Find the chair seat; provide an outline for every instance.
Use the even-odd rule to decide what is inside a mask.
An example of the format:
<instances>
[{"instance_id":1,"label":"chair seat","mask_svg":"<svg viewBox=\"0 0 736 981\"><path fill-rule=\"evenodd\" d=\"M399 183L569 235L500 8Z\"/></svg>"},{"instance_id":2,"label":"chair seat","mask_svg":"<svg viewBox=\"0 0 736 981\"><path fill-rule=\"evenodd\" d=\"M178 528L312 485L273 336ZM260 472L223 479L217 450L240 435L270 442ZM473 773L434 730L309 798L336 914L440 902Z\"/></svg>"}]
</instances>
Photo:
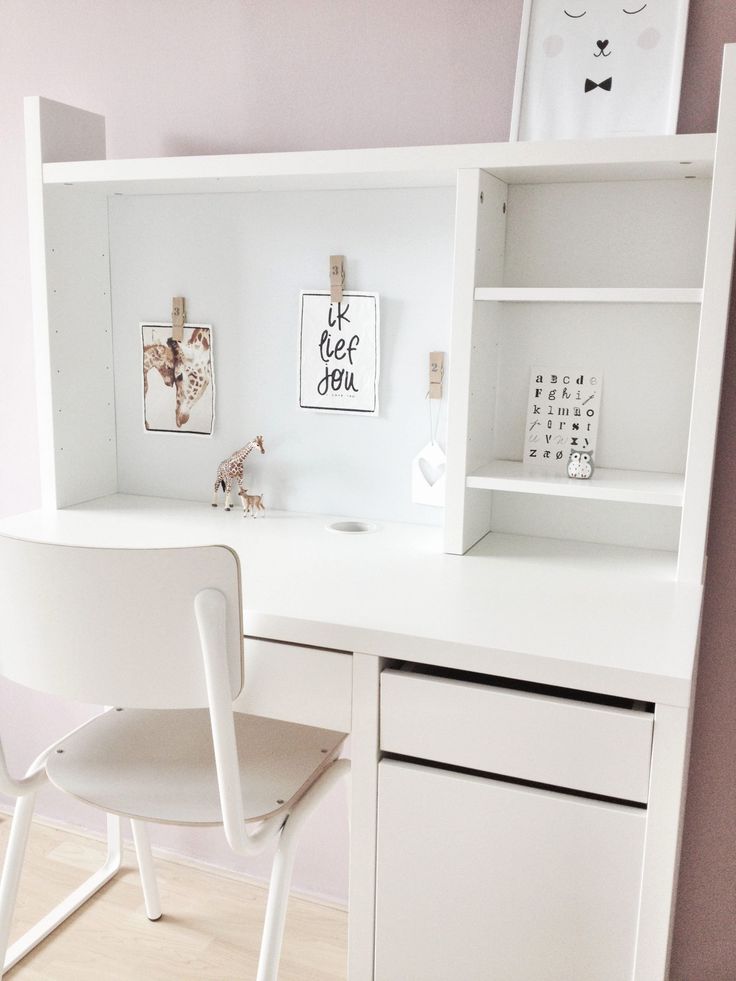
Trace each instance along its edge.
<instances>
[{"instance_id":1,"label":"chair seat","mask_svg":"<svg viewBox=\"0 0 736 981\"><path fill-rule=\"evenodd\" d=\"M47 761L47 775L57 787L79 799L111 813L151 822L199 825L222 824L222 819L208 710L147 710L119 709L106 712L63 740ZM336 757L347 734L240 713L234 713L246 820L258 820L289 809Z\"/></svg>"}]
</instances>

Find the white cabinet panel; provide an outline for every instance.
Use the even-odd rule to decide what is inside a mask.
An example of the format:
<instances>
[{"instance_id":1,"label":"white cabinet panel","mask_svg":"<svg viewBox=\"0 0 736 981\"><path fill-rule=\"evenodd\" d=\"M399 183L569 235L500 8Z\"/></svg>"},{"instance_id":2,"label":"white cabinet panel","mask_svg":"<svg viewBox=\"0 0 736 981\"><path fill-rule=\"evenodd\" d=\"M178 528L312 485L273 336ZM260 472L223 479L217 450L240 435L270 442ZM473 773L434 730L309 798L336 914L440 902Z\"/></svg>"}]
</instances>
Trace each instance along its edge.
<instances>
[{"instance_id":1,"label":"white cabinet panel","mask_svg":"<svg viewBox=\"0 0 736 981\"><path fill-rule=\"evenodd\" d=\"M243 690L234 703L235 711L283 720L347 733L351 731L352 669L352 654L257 639L245 636L244 645L245 670Z\"/></svg>"},{"instance_id":2,"label":"white cabinet panel","mask_svg":"<svg viewBox=\"0 0 736 981\"><path fill-rule=\"evenodd\" d=\"M630 981L632 976L646 812L642 809L573 797L403 762L384 760L379 766L379 819L377 876L376 981Z\"/></svg>"}]
</instances>

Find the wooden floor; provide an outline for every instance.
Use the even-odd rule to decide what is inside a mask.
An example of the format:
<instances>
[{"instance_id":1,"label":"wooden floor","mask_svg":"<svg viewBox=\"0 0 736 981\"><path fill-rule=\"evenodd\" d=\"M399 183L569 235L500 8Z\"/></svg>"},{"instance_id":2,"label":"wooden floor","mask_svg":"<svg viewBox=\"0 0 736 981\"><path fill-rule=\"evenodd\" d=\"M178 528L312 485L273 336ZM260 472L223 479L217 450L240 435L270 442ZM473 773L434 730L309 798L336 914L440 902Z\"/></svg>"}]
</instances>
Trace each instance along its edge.
<instances>
[{"instance_id":1,"label":"wooden floor","mask_svg":"<svg viewBox=\"0 0 736 981\"><path fill-rule=\"evenodd\" d=\"M263 888L222 876L214 875L169 861L155 860L164 916L156 924L147 921L132 854L126 851L126 864L117 877L6 976L4 981L143 981L247 981L255 976L266 894ZM89 838L34 824L15 920L13 940L102 863L106 846ZM347 918L344 912L292 897L289 908L279 981L342 981L346 978ZM0 815L0 847L4 853L10 822L6 815Z\"/></svg>"}]
</instances>

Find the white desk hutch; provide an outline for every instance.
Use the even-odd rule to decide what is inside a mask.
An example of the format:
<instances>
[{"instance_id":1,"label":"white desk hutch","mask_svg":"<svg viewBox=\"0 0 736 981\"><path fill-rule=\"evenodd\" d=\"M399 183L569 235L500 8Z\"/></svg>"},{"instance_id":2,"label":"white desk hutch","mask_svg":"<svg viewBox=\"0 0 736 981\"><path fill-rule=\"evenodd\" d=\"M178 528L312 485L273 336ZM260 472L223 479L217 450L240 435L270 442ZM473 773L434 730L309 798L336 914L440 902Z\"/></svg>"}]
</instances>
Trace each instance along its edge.
<instances>
[{"instance_id":1,"label":"white desk hutch","mask_svg":"<svg viewBox=\"0 0 736 981\"><path fill-rule=\"evenodd\" d=\"M111 545L230 544L243 562L247 665L242 709L351 732L353 818L350 863L349 981L663 981L666 977L697 653L709 503L736 222L736 46L727 47L718 135L106 161L103 117L41 99L27 100L28 170L43 490L43 510L3 521L4 532L68 543ZM296 310L299 289L325 288L327 255L346 253L350 288L378 290L382 298L382 411L376 420L300 413L296 405ZM215 324L218 422L213 439L145 434L140 417L139 321L166 318L171 295L187 295L192 321ZM596 472L590 482L529 476L520 464L530 364L596 364L605 375ZM444 522L409 502L409 460L426 438L426 352L448 351L447 494ZM273 510L257 522L208 506L214 467L231 449L263 430L269 451L260 466ZM371 517L379 531L342 536L326 529L327 513Z\"/></svg>"}]
</instances>

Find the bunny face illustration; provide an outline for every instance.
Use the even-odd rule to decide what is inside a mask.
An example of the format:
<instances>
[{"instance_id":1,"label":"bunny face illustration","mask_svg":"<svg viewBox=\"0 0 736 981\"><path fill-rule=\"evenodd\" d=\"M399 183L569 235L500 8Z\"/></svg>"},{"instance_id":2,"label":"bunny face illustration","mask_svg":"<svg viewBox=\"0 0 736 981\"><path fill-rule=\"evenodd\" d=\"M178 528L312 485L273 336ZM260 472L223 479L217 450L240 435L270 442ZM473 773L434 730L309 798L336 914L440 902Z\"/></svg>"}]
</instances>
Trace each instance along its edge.
<instances>
[{"instance_id":1,"label":"bunny face illustration","mask_svg":"<svg viewBox=\"0 0 736 981\"><path fill-rule=\"evenodd\" d=\"M519 140L634 135L674 130L671 93L679 77L687 0L533 0L526 55Z\"/></svg>"}]
</instances>

